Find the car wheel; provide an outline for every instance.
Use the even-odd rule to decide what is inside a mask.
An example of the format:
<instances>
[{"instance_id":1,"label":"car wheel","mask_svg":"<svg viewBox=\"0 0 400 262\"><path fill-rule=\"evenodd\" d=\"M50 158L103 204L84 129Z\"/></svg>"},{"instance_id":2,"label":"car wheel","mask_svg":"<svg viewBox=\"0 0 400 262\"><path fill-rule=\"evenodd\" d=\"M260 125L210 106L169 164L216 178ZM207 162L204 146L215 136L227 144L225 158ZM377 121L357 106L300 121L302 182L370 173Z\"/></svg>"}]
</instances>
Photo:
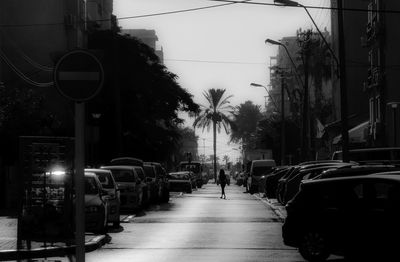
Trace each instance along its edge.
<instances>
[{"instance_id":1,"label":"car wheel","mask_svg":"<svg viewBox=\"0 0 400 262\"><path fill-rule=\"evenodd\" d=\"M327 248L326 240L323 234L322 234L318 231L308 231L303 235L302 239L301 244L299 247L299 251L302 256L307 260L312 262L316 262L325 261L329 256L330 255Z\"/></svg>"}]
</instances>

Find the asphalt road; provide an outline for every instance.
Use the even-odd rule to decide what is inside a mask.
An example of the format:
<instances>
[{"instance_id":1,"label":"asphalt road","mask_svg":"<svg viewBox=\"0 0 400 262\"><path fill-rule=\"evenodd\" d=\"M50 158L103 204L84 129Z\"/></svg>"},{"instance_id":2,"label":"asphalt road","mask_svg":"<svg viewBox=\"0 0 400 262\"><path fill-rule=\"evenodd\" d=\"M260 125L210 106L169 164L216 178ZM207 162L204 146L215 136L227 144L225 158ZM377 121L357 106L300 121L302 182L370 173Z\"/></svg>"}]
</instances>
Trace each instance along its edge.
<instances>
[{"instance_id":1,"label":"asphalt road","mask_svg":"<svg viewBox=\"0 0 400 262\"><path fill-rule=\"evenodd\" d=\"M121 224L120 232L109 233L112 238L110 243L95 251L86 254L86 261L92 262L111 261L146 261L197 262L210 261L231 262L258 261L291 262L304 261L295 249L283 245L281 235L281 223L273 211L265 204L251 195L243 193L244 188L233 185L226 187L227 200L219 199L220 190L215 184L209 184L191 194L174 194L169 203L152 207L141 214L126 217L126 222Z\"/></svg>"}]
</instances>

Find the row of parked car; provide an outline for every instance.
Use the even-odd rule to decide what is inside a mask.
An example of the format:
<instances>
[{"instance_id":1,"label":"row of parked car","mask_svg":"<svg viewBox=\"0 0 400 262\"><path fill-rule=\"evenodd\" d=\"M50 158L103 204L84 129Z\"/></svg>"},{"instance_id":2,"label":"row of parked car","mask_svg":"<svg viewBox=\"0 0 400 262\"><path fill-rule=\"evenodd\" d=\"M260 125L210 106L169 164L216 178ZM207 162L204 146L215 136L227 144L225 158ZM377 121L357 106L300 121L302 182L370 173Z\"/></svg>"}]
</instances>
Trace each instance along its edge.
<instances>
[{"instance_id":1,"label":"row of parked car","mask_svg":"<svg viewBox=\"0 0 400 262\"><path fill-rule=\"evenodd\" d=\"M340 160L327 160L306 162L292 166L284 166L274 167L270 170L262 173L257 181L262 181L258 188L249 190L252 194L256 190L270 198L275 198L286 207L287 214L282 229L283 240L286 245L298 248L301 255L308 261L325 261L331 254L342 255L350 258L350 261L399 261L400 255L396 252L398 246L396 240L400 232L400 226L398 222L400 218L400 167L396 166L397 163L364 160L360 162L344 162ZM241 184L248 186L248 179L252 175L243 173ZM242 178L239 173L238 178Z\"/></svg>"},{"instance_id":2,"label":"row of parked car","mask_svg":"<svg viewBox=\"0 0 400 262\"><path fill-rule=\"evenodd\" d=\"M112 159L109 164L96 168L89 168L85 169L85 199L86 227L87 231L101 232L104 231L108 223L112 223L114 227L118 227L120 223L120 211L134 211L148 206L153 203L169 202L169 188L167 172L160 163L152 162L145 162L137 158L123 157Z\"/></svg>"}]
</instances>

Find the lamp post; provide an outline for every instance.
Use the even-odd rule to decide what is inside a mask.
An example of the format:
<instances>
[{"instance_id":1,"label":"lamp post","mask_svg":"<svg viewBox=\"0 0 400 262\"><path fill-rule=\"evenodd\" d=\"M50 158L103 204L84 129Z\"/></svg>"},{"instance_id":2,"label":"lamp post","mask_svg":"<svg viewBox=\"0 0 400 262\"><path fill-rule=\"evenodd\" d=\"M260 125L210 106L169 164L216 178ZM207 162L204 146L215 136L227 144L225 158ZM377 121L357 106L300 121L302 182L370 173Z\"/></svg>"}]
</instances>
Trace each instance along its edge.
<instances>
[{"instance_id":1,"label":"lamp post","mask_svg":"<svg viewBox=\"0 0 400 262\"><path fill-rule=\"evenodd\" d=\"M278 107L276 102L270 94L268 88L263 85L262 85L255 83L251 83L250 86L257 87L263 87L266 91L269 97L273 103L275 108L279 108Z\"/></svg>"},{"instance_id":2,"label":"lamp post","mask_svg":"<svg viewBox=\"0 0 400 262\"><path fill-rule=\"evenodd\" d=\"M304 160L308 160L308 132L309 128L308 107L308 80L306 72L305 75L305 79L304 83L298 73L297 68L292 57L291 56L287 48L283 43L270 39L266 39L265 42L270 44L282 46L285 50L291 62L295 72L296 78L298 83L303 89L303 118L302 116L303 125L301 133L302 133L301 138L301 146L302 150L301 152L301 156ZM304 67L306 71L307 69L307 62L305 66Z\"/></svg>"},{"instance_id":3,"label":"lamp post","mask_svg":"<svg viewBox=\"0 0 400 262\"><path fill-rule=\"evenodd\" d=\"M342 4L343 0L337 0L338 20L338 31L339 51L340 61L337 57L333 51L325 38L321 32L308 10L305 6L297 2L289 0L274 0L274 2L285 6L303 7L309 17L314 25L323 41L330 52L335 61L337 68L336 74L339 79L340 85L341 109L342 137L342 154L344 162L349 162L349 152L348 154L349 146L348 125L347 114L347 94L346 81L345 58L344 36L343 21L343 15Z\"/></svg>"},{"instance_id":4,"label":"lamp post","mask_svg":"<svg viewBox=\"0 0 400 262\"><path fill-rule=\"evenodd\" d=\"M284 80L283 71L279 72L281 73L281 165L284 165L285 155L285 127L284 100ZM268 89L264 86L259 84L253 83L252 83L249 85L256 87L264 87L271 99L274 103L275 108L278 109L278 106L270 95Z\"/></svg>"}]
</instances>

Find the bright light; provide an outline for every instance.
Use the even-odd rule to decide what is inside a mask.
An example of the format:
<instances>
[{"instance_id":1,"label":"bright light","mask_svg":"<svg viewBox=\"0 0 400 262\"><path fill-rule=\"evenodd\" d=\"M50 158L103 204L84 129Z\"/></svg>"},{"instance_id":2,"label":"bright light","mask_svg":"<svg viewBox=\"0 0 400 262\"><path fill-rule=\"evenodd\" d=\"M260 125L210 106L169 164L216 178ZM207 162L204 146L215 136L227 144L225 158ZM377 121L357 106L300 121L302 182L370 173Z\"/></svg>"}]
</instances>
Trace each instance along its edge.
<instances>
[{"instance_id":1,"label":"bright light","mask_svg":"<svg viewBox=\"0 0 400 262\"><path fill-rule=\"evenodd\" d=\"M52 171L51 174L57 176L61 176L65 175L65 171L59 170L54 170L56 171Z\"/></svg>"}]
</instances>

